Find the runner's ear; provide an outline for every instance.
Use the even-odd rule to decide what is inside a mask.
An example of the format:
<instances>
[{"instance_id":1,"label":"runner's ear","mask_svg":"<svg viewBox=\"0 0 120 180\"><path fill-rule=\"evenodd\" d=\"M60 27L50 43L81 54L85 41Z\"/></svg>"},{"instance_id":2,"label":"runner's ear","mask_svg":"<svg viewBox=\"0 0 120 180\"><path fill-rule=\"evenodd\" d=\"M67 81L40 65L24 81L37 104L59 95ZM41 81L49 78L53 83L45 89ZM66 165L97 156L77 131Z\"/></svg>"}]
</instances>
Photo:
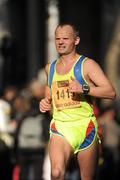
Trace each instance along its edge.
<instances>
[{"instance_id":1,"label":"runner's ear","mask_svg":"<svg viewBox=\"0 0 120 180\"><path fill-rule=\"evenodd\" d=\"M80 38L81 37L77 36L75 41L75 45L78 45L80 42Z\"/></svg>"}]
</instances>

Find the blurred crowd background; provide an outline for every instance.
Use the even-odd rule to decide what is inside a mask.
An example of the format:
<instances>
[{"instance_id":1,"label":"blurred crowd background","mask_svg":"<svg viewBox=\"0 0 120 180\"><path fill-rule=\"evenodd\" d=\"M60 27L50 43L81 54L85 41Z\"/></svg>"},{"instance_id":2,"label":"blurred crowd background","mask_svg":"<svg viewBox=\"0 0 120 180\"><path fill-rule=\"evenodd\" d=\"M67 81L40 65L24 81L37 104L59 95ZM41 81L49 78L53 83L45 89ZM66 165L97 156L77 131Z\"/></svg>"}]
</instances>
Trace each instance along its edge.
<instances>
[{"instance_id":1,"label":"blurred crowd background","mask_svg":"<svg viewBox=\"0 0 120 180\"><path fill-rule=\"evenodd\" d=\"M57 58L57 55L54 43L54 31L56 26L59 22L70 21L75 23L79 29L81 41L78 47L79 53L94 59L98 62L105 72L117 91L117 96L115 101L105 100L97 100L95 108L95 112L99 125L99 133L102 140L99 150L99 166L97 180L116 180L120 179L120 112L120 73L119 69L120 65L120 0L103 0L99 1L93 0L88 1L78 0L71 1L67 0L0 0L0 180L50 180L50 165L47 150L49 135L49 125L51 118L50 113L41 114L39 110L39 101L44 97L46 77L44 71L45 64ZM80 180L78 167L73 157L68 167L65 180Z\"/></svg>"}]
</instances>

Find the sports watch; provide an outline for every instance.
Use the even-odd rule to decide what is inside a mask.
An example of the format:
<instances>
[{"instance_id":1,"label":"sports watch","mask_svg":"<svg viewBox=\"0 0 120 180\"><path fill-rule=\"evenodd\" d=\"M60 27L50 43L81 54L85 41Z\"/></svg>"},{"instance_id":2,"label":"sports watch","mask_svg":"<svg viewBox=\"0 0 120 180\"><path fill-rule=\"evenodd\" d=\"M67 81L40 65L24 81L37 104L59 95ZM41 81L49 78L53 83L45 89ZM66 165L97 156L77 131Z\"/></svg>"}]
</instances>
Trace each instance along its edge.
<instances>
[{"instance_id":1,"label":"sports watch","mask_svg":"<svg viewBox=\"0 0 120 180\"><path fill-rule=\"evenodd\" d=\"M88 94L90 90L90 86L87 84L83 84L82 87L83 93L84 95L88 95Z\"/></svg>"}]
</instances>

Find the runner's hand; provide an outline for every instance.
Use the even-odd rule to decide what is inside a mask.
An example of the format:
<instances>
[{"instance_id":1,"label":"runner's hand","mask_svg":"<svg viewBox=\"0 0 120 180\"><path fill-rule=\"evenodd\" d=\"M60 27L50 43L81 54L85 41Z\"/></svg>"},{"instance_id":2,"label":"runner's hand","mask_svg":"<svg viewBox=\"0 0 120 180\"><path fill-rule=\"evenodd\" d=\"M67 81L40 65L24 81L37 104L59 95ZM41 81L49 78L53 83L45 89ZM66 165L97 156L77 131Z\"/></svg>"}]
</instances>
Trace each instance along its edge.
<instances>
[{"instance_id":1,"label":"runner's hand","mask_svg":"<svg viewBox=\"0 0 120 180\"><path fill-rule=\"evenodd\" d=\"M44 113L44 112L49 111L50 111L52 106L51 105L51 98L50 97L48 98L47 96L46 98L42 99L39 104L39 107L40 111Z\"/></svg>"},{"instance_id":2,"label":"runner's hand","mask_svg":"<svg viewBox=\"0 0 120 180\"><path fill-rule=\"evenodd\" d=\"M82 86L79 82L79 80L78 82L75 78L71 77L71 80L69 84L69 91L71 92L82 93Z\"/></svg>"}]
</instances>

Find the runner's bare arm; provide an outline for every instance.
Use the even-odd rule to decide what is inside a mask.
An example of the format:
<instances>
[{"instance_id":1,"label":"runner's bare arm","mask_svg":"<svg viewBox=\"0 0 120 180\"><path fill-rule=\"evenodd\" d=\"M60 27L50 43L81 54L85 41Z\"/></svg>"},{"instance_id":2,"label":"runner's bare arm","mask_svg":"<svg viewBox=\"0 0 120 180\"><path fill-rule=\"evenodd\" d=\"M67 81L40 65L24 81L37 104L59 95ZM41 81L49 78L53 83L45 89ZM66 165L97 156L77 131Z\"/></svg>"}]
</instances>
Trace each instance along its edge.
<instances>
[{"instance_id":1,"label":"runner's bare arm","mask_svg":"<svg viewBox=\"0 0 120 180\"><path fill-rule=\"evenodd\" d=\"M39 108L41 112L44 112L52 110L51 109L51 92L50 87L49 87L47 82L46 82L45 93L45 98L42 99L39 104ZM47 76L47 80L48 82L48 76L49 64L47 64L45 68L46 76Z\"/></svg>"},{"instance_id":2,"label":"runner's bare arm","mask_svg":"<svg viewBox=\"0 0 120 180\"><path fill-rule=\"evenodd\" d=\"M115 90L111 83L104 73L100 66L96 62L91 59L84 61L83 70L83 72L85 80L87 81L90 87L90 90L89 95L100 98L103 98L114 99L116 95ZM69 87L71 92L83 93L82 88L82 86L75 78L71 77L71 81Z\"/></svg>"},{"instance_id":3,"label":"runner's bare arm","mask_svg":"<svg viewBox=\"0 0 120 180\"><path fill-rule=\"evenodd\" d=\"M99 65L99 64L94 61L89 59L89 61L86 61L84 64L84 69L87 76L86 77L88 76L88 80L90 81L92 86L90 86L90 90L89 95L100 98L104 98L113 99L116 97L116 93L114 88L109 80L106 76L103 71ZM87 72L86 70L87 68Z\"/></svg>"}]
</instances>

